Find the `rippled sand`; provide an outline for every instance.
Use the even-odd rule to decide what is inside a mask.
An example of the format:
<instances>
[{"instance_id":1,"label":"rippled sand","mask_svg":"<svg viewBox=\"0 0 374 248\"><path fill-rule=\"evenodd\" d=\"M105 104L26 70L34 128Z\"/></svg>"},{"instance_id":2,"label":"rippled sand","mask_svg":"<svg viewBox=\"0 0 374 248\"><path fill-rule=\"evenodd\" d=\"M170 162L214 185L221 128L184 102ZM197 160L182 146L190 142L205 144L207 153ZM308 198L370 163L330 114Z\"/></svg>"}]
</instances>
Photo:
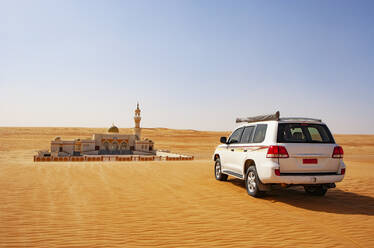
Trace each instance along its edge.
<instances>
[{"instance_id":1,"label":"rippled sand","mask_svg":"<svg viewBox=\"0 0 374 248\"><path fill-rule=\"evenodd\" d=\"M88 137L93 131L104 131L99 129L39 128L0 128L0 247L114 247L189 247L374 247L374 136L336 136L337 140L345 149L348 168L345 180L323 198L306 196L301 188L291 188L272 192L262 199L256 199L248 196L241 181L231 178L226 182L219 182L214 179L210 156L222 133L185 130L149 129L143 131L144 135L154 140L158 148L195 155L198 160L192 161L113 162L71 163L58 162L44 163L32 163L32 156L35 150L47 148L50 140L56 136L65 138Z\"/></svg>"}]
</instances>

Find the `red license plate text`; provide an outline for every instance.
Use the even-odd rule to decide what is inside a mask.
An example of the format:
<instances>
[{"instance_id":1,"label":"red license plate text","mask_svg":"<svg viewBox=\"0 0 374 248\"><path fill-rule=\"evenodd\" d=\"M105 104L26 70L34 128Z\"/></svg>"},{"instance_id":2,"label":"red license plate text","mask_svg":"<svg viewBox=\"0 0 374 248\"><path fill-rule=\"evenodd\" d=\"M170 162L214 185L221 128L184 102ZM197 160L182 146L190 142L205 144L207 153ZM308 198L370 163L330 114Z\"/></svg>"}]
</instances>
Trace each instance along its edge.
<instances>
[{"instance_id":1,"label":"red license plate text","mask_svg":"<svg viewBox=\"0 0 374 248\"><path fill-rule=\"evenodd\" d=\"M303 164L317 164L318 162L318 160L316 159L303 159Z\"/></svg>"}]
</instances>

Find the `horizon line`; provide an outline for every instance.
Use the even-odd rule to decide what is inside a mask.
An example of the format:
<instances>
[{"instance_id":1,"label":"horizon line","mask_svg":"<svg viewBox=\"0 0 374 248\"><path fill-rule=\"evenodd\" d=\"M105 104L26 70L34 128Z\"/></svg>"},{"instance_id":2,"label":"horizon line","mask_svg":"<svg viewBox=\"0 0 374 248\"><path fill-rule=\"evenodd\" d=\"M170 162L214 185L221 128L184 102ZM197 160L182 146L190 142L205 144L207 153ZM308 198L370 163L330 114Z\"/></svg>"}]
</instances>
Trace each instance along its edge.
<instances>
[{"instance_id":1,"label":"horizon line","mask_svg":"<svg viewBox=\"0 0 374 248\"><path fill-rule=\"evenodd\" d=\"M91 128L100 129L104 129L108 127L96 127L98 126L92 127L72 126L1 126L0 124L0 128L83 128L87 129ZM232 130L201 130L197 129L179 128L159 127L141 127L141 129L167 129L172 130L189 131L208 132L232 132L235 128ZM366 136L374 135L374 133L332 133L335 135L368 135ZM126 127L122 128L118 127L120 129L132 129L135 127Z\"/></svg>"}]
</instances>

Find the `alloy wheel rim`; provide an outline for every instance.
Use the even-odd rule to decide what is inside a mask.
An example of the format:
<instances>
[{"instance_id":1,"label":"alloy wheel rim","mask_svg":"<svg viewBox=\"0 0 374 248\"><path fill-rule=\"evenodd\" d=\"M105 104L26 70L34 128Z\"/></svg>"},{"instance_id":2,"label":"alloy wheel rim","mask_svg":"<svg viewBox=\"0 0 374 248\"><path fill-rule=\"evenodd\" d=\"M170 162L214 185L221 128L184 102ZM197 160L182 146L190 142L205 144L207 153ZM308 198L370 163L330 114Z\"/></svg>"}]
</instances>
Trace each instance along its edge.
<instances>
[{"instance_id":1,"label":"alloy wheel rim","mask_svg":"<svg viewBox=\"0 0 374 248\"><path fill-rule=\"evenodd\" d=\"M216 175L216 178L219 178L221 171L220 167L217 163L216 165L215 171Z\"/></svg>"},{"instance_id":2,"label":"alloy wheel rim","mask_svg":"<svg viewBox=\"0 0 374 248\"><path fill-rule=\"evenodd\" d=\"M248 190L253 193L254 191L255 193L256 187L256 183L255 178L256 178L254 173L255 172L251 171L248 173L247 180Z\"/></svg>"}]
</instances>

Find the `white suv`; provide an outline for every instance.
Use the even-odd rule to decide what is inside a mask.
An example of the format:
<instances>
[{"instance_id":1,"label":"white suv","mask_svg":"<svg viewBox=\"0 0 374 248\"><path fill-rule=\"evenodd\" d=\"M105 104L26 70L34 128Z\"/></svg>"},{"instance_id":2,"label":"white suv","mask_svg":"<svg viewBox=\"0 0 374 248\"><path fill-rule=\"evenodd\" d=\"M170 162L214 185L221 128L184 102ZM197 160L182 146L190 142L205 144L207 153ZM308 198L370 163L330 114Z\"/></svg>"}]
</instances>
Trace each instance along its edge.
<instances>
[{"instance_id":1,"label":"white suv","mask_svg":"<svg viewBox=\"0 0 374 248\"><path fill-rule=\"evenodd\" d=\"M335 188L335 183L343 180L346 166L343 161L343 149L336 144L332 135L328 128L321 120L306 118L279 118L279 111L275 114L253 117L242 119L237 119L237 122L246 122L232 133L229 138L221 137L221 144L216 149L213 157L215 162L215 179L225 181L229 175L246 181L246 186L248 194L255 197L261 196L266 191L270 191L272 185L279 184L283 187L294 185L302 185L307 193L314 195L324 195L328 188Z\"/></svg>"}]
</instances>

